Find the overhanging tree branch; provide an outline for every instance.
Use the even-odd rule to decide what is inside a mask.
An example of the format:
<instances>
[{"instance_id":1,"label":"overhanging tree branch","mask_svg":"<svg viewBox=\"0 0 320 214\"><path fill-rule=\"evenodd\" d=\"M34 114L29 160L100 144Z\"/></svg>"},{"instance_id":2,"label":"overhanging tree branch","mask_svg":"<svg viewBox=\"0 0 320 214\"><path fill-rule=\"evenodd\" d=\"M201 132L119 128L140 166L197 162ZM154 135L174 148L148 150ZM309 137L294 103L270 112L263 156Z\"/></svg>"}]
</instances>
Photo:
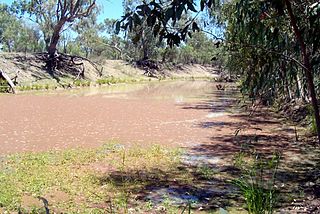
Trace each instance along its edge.
<instances>
[{"instance_id":1,"label":"overhanging tree branch","mask_svg":"<svg viewBox=\"0 0 320 214\"><path fill-rule=\"evenodd\" d=\"M314 112L314 115L316 123L318 139L318 140L320 144L320 121L319 108L316 94L315 89L312 71L312 67L310 62L310 58L307 49L306 45L302 36L302 34L297 24L297 21L295 16L293 12L290 0L285 0L285 2L290 19L291 25L293 29L294 33L299 44L301 49L301 53L303 60L303 65L304 65L306 69L304 69L307 80L309 92L310 92L311 100Z\"/></svg>"}]
</instances>

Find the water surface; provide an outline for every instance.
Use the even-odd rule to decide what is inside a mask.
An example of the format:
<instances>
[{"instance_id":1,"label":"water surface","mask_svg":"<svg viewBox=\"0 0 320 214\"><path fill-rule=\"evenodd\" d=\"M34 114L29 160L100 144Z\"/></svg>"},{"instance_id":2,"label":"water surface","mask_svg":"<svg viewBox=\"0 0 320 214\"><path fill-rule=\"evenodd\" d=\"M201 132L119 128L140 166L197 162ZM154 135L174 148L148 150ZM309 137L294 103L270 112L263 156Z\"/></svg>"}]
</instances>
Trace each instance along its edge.
<instances>
[{"instance_id":1,"label":"water surface","mask_svg":"<svg viewBox=\"0 0 320 214\"><path fill-rule=\"evenodd\" d=\"M214 118L225 116L227 107L232 99L233 91L228 89L224 91L217 91L214 83L207 81L177 81L175 82L157 82L133 84L122 84L104 87L97 87L46 92L26 93L15 95L8 95L0 96L0 139L0 153L3 154L28 151L39 151L80 147L96 147L110 140L116 140L127 145L138 144L146 145L158 143L174 146L182 146L199 143L208 139L212 133L210 129L202 128L199 124L209 122Z\"/></svg>"}]
</instances>

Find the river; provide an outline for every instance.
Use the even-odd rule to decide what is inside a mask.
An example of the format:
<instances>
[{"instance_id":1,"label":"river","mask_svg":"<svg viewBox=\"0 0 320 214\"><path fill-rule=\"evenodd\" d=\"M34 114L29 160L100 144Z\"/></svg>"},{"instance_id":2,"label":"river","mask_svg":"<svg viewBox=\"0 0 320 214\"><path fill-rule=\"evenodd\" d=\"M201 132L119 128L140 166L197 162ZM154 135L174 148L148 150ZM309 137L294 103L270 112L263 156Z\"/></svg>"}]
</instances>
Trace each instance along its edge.
<instances>
[{"instance_id":1,"label":"river","mask_svg":"<svg viewBox=\"0 0 320 214\"><path fill-rule=\"evenodd\" d=\"M0 95L0 154L10 154L19 152L57 150L81 147L89 148L96 147L111 140L115 140L129 146L137 144L141 145L160 144L177 147L192 146L209 141L210 137L219 131L229 119L227 115L231 113L227 109L233 105L235 100L234 91L230 85L224 90L217 90L216 83L208 81L170 81L166 82L156 82L133 84L124 84L102 87L96 87L57 91L31 92L14 95Z\"/></svg>"}]
</instances>

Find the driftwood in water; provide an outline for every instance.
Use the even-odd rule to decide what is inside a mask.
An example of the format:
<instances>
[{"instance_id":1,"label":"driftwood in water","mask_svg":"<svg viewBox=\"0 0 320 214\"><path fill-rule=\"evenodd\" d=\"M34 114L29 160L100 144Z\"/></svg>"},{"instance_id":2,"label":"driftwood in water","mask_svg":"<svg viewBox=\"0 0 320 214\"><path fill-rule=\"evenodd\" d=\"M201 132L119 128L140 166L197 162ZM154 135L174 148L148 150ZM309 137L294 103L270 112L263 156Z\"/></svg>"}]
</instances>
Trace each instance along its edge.
<instances>
[{"instance_id":1,"label":"driftwood in water","mask_svg":"<svg viewBox=\"0 0 320 214\"><path fill-rule=\"evenodd\" d=\"M10 87L11 87L12 91L15 95L16 92L15 91L15 86L13 82L10 78L4 71L0 69L0 77L4 78L7 82Z\"/></svg>"}]
</instances>

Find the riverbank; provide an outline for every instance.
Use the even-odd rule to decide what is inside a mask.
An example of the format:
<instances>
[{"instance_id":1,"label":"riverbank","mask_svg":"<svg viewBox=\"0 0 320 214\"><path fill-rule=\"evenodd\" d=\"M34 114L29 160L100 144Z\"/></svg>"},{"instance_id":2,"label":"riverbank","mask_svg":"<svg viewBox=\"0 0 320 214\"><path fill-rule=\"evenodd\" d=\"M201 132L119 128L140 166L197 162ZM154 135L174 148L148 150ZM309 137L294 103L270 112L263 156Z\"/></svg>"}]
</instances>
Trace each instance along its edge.
<instances>
[{"instance_id":1,"label":"riverbank","mask_svg":"<svg viewBox=\"0 0 320 214\"><path fill-rule=\"evenodd\" d=\"M250 181L257 166L263 167L264 175L254 179L264 179L260 187L273 189L277 200L273 208L283 212L301 211L317 209L317 189L320 185L317 175L318 148L303 141L296 141L295 126L267 109L260 109L253 112L240 108L237 103L238 93L232 85L226 85L222 91L217 89L217 83L206 81L171 81L167 82L147 82L139 84L121 84L104 87L81 88L76 90L67 90L19 94L15 96L0 96L0 101L1 169L2 186L0 190L1 211L41 212L47 210L59 212L103 213L107 212L156 213L179 213L190 208L197 213L219 212L220 207L232 213L245 213L243 194L235 184ZM275 179L270 179L270 175L276 170Z\"/></svg>"},{"instance_id":2,"label":"riverbank","mask_svg":"<svg viewBox=\"0 0 320 214\"><path fill-rule=\"evenodd\" d=\"M6 73L15 82L17 91L44 90L53 90L59 88L71 88L113 84L122 83L129 83L164 80L193 79L206 79L219 80L219 69L208 65L200 65L196 64L192 65L164 65L152 76L148 76L145 69L137 67L133 64L120 60L104 60L97 62L91 62L84 60L81 61L81 66L75 66L73 71L66 69L57 69L53 76L46 69L45 62L39 58L36 54L10 53L0 53L0 69ZM5 82L1 87L5 90Z\"/></svg>"}]
</instances>

